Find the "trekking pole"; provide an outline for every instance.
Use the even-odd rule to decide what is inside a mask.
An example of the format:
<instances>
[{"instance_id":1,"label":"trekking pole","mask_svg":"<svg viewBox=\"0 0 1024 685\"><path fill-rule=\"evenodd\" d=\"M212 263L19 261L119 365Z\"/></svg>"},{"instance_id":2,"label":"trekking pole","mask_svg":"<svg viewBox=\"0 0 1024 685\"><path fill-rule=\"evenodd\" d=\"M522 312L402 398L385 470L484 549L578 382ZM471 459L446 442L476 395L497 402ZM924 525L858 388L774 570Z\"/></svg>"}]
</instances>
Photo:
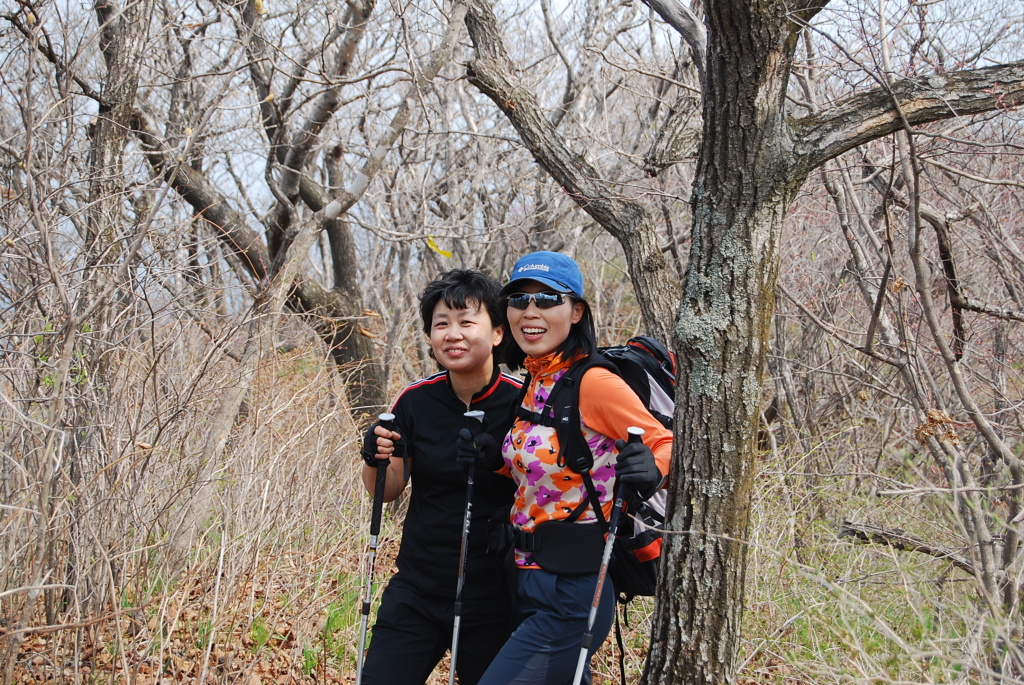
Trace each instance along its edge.
<instances>
[{"instance_id":1,"label":"trekking pole","mask_svg":"<svg viewBox=\"0 0 1024 685\"><path fill-rule=\"evenodd\" d=\"M357 662L356 685L361 684L369 614L371 605L375 558L381 524L383 504L388 467L391 459L379 459L376 468L375 490L373 498L367 573L364 584L364 592L361 610L361 619ZM390 431L394 430L394 415L389 413L383 413L378 416L379 424Z\"/></svg>"},{"instance_id":2,"label":"trekking pole","mask_svg":"<svg viewBox=\"0 0 1024 685\"><path fill-rule=\"evenodd\" d=\"M609 529L605 543L594 598L589 613L587 630L583 637L580 653L574 678L573 685L580 685L585 667L589 658L589 650L593 636L593 629L602 593L603 586L606 579L620 513L623 507L624 491L623 485L617 481L613 506L609 521ZM644 431L641 427L627 427L628 443L641 442Z\"/></svg>"},{"instance_id":3,"label":"trekking pole","mask_svg":"<svg viewBox=\"0 0 1024 685\"><path fill-rule=\"evenodd\" d=\"M465 570L468 554L468 538L470 529L475 466L471 463L466 469L466 501L462 531L460 555L454 612L453 633L450 664L449 685L454 685L456 674L456 669L460 631L463 597L463 590L465 579ZM479 421L481 430L484 426L485 412L476 410L463 413L465 417Z\"/></svg>"}]
</instances>

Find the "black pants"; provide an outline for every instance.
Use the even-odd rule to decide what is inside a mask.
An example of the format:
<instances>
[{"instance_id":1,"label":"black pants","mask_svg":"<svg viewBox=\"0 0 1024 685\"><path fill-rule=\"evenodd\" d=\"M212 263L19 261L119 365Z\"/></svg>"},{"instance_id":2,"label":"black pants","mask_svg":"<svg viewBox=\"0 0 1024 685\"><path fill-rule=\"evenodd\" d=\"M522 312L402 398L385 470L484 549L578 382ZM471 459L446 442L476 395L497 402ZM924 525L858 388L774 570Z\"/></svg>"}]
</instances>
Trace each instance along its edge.
<instances>
[{"instance_id":1,"label":"black pants","mask_svg":"<svg viewBox=\"0 0 1024 685\"><path fill-rule=\"evenodd\" d=\"M364 665L362 682L366 685L423 685L452 643L454 614L453 599L422 594L397 575L391 579L382 596ZM511 611L496 582L495 596L482 599L464 598L459 641L457 671L459 685L475 685L511 633L512 621Z\"/></svg>"}]
</instances>

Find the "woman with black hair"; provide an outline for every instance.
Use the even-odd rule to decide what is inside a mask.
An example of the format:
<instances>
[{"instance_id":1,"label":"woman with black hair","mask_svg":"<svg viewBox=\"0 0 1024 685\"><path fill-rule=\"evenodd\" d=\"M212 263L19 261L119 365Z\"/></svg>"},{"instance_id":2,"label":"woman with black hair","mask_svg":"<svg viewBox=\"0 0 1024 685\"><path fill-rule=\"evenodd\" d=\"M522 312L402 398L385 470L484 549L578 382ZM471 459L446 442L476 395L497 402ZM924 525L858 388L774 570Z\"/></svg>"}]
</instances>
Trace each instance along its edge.
<instances>
[{"instance_id":1,"label":"woman with black hair","mask_svg":"<svg viewBox=\"0 0 1024 685\"><path fill-rule=\"evenodd\" d=\"M646 498L661 488L671 457L672 434L655 419L627 384L607 367L588 368L580 380L579 427L593 456L588 478L572 466L581 455L564 454L552 421L554 408L546 406L553 386L572 367L597 351L593 320L584 292L582 275L575 261L559 252L536 252L519 259L501 293L506 304L504 324L514 340L505 362L514 369L523 364L529 373L528 385L516 420L500 448L485 436L474 436L471 444L464 430L460 450L463 455L476 446L478 464L511 476L518 487L509 517L515 535L514 570L516 629L480 680L480 685L566 685L572 682L595 593L606 522L612 510L616 479ZM615 599L611 583L605 583L592 633L591 656L601 646L611 626ZM643 443L625 443L629 426L644 428ZM589 663L583 672L583 682L590 683Z\"/></svg>"},{"instance_id":2,"label":"woman with black hair","mask_svg":"<svg viewBox=\"0 0 1024 685\"><path fill-rule=\"evenodd\" d=\"M401 455L388 464L384 501L393 501L405 490L411 473L412 488L396 564L398 569L384 591L362 673L362 685L423 685L452 643L454 614L467 485L465 470L456 453L459 428L482 425L463 414L471 409L485 412L487 436L493 445L507 433L521 388L520 379L500 372L494 355L504 336L497 281L479 271L458 269L444 273L426 286L420 297L420 316L432 353L441 370L408 386L393 403L395 431L375 423L364 436L362 480L368 491L373 494L378 461ZM511 632L511 608L496 575L496 556L487 551L487 520L496 512L509 510L514 488L508 479L493 473L478 473L474 484L461 619L461 646L455 666L461 685L474 685Z\"/></svg>"}]
</instances>

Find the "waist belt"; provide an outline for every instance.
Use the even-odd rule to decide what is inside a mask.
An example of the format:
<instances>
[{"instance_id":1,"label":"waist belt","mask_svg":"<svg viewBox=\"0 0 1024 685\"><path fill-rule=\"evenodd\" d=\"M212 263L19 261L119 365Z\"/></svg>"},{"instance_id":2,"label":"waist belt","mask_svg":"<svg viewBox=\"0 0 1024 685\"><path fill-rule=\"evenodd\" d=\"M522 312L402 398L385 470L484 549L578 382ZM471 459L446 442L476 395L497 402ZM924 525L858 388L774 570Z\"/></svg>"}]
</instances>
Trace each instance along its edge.
<instances>
[{"instance_id":1,"label":"waist belt","mask_svg":"<svg viewBox=\"0 0 1024 685\"><path fill-rule=\"evenodd\" d=\"M596 523L577 523L564 520L543 522L532 531L516 530L514 538L515 547L532 557L533 561L544 570L561 575L586 575L599 571L604 546L605 536L602 526Z\"/></svg>"}]
</instances>

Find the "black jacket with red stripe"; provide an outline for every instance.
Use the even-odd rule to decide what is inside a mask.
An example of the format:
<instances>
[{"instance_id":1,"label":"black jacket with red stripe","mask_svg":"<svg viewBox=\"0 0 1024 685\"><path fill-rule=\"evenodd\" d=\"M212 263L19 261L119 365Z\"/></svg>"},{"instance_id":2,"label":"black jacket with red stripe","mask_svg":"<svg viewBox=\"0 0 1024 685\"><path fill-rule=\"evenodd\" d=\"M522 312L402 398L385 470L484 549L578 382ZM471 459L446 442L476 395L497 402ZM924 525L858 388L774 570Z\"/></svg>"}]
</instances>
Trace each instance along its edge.
<instances>
[{"instance_id":1,"label":"black jacket with red stripe","mask_svg":"<svg viewBox=\"0 0 1024 685\"><path fill-rule=\"evenodd\" d=\"M475 395L469 408L458 398L450 384L447 370L410 384L398 397L392 410L407 453L411 458L411 492L397 563L400 576L420 590L433 595L455 597L467 485L463 468L456 461L456 442L461 428L468 427L475 433L480 424L463 416L467 410L485 411L487 429L499 447L514 419L516 406L521 390L521 380L496 370L489 385ZM487 522L496 511L510 512L516 485L507 477L477 469L474 473L474 483L464 597L497 596L501 591L495 558L487 554Z\"/></svg>"}]
</instances>

